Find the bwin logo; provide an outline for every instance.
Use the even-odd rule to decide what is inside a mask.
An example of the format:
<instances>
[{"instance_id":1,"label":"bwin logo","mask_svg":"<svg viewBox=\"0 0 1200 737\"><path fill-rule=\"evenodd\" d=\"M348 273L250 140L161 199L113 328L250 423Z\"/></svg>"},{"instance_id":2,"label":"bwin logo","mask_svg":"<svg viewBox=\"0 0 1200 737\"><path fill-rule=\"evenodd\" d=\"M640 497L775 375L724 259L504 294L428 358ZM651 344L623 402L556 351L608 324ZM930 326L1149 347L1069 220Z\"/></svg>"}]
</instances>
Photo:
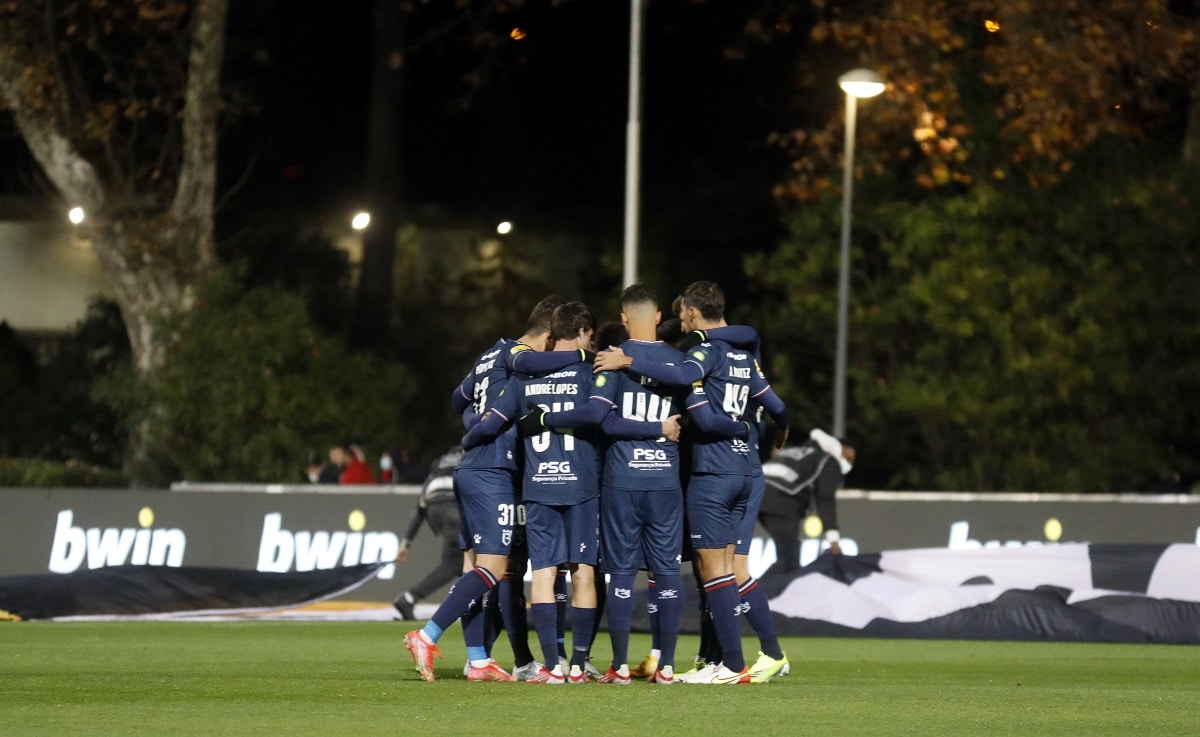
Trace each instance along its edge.
<instances>
[{"instance_id":1,"label":"bwin logo","mask_svg":"<svg viewBox=\"0 0 1200 737\"><path fill-rule=\"evenodd\" d=\"M139 511L138 520L140 528L82 528L73 525L73 510L61 510L58 515L48 567L53 573L70 573L79 569L85 562L88 569L125 565L148 565L182 567L187 537L181 529L151 529L154 521L154 511L147 506Z\"/></svg>"},{"instance_id":2,"label":"bwin logo","mask_svg":"<svg viewBox=\"0 0 1200 737\"><path fill-rule=\"evenodd\" d=\"M626 588L614 588L614 594L617 598L626 599L631 598L632 594L631 590Z\"/></svg>"},{"instance_id":3,"label":"bwin logo","mask_svg":"<svg viewBox=\"0 0 1200 737\"><path fill-rule=\"evenodd\" d=\"M355 509L347 518L351 532L305 531L293 532L282 528L280 512L265 514L256 570L267 572L288 572L295 563L295 571L327 570L340 566L349 566L367 563L394 561L399 549L399 540L393 532L362 532L366 521L364 513ZM378 577L382 579L394 578L395 565L388 565L380 569Z\"/></svg>"}]
</instances>

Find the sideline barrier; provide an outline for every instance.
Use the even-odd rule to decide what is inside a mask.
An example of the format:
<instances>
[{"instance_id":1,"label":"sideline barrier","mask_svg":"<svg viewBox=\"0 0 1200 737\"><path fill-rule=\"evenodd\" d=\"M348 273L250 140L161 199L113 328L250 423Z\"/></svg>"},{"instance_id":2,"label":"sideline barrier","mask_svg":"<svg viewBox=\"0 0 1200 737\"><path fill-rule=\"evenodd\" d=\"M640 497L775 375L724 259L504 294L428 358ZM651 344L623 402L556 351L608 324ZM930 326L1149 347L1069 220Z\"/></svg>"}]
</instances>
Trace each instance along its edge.
<instances>
[{"instance_id":1,"label":"sideline barrier","mask_svg":"<svg viewBox=\"0 0 1200 737\"><path fill-rule=\"evenodd\" d=\"M277 572L314 570L394 560L401 532L415 509L418 486L328 487L310 485L176 484L171 493L159 490L35 489L0 488L0 576L70 572L116 565L206 566ZM1065 543L1200 543L1200 495L983 494L844 490L838 494L843 550L848 553L925 548L973 549ZM384 566L379 576L350 595L358 600L387 601L420 579L437 560L438 544L427 528L415 541L408 564ZM774 560L774 545L759 537L752 548L751 572L757 575ZM801 563L817 558L822 542L811 537L802 543Z\"/></svg>"}]
</instances>

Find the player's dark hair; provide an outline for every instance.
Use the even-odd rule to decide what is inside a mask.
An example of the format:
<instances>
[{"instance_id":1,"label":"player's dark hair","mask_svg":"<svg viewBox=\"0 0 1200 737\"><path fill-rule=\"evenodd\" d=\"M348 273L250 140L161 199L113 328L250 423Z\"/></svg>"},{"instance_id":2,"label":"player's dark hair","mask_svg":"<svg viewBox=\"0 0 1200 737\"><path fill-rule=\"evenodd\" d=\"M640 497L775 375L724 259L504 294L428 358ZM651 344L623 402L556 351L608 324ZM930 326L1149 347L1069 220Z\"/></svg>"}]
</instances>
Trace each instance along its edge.
<instances>
[{"instance_id":1,"label":"player's dark hair","mask_svg":"<svg viewBox=\"0 0 1200 737\"><path fill-rule=\"evenodd\" d=\"M647 285L641 284L632 284L623 291L620 298L620 303L623 311L629 306L650 303L657 311L658 305L658 299L656 291Z\"/></svg>"},{"instance_id":2,"label":"player's dark hair","mask_svg":"<svg viewBox=\"0 0 1200 737\"><path fill-rule=\"evenodd\" d=\"M561 305L554 310L550 330L552 340L568 340L576 338L580 330L594 330L596 326L596 321L592 312L583 302L571 301Z\"/></svg>"},{"instance_id":3,"label":"player's dark hair","mask_svg":"<svg viewBox=\"0 0 1200 737\"><path fill-rule=\"evenodd\" d=\"M617 321L607 321L599 326L596 330L594 344L596 350L601 350L613 346L618 346L629 340L629 334L625 326L621 323Z\"/></svg>"},{"instance_id":4,"label":"player's dark hair","mask_svg":"<svg viewBox=\"0 0 1200 737\"><path fill-rule=\"evenodd\" d=\"M555 309L569 301L561 295L552 294L545 297L534 307L529 316L525 331L527 335L537 335L551 330L552 317Z\"/></svg>"},{"instance_id":5,"label":"player's dark hair","mask_svg":"<svg viewBox=\"0 0 1200 737\"><path fill-rule=\"evenodd\" d=\"M657 339L676 348L684 335L681 322L679 318L670 318L661 322L657 328Z\"/></svg>"},{"instance_id":6,"label":"player's dark hair","mask_svg":"<svg viewBox=\"0 0 1200 737\"><path fill-rule=\"evenodd\" d=\"M683 303L698 310L704 319L710 321L718 321L724 317L725 305L725 297L723 291L715 282L702 280L694 282L685 288L681 296Z\"/></svg>"}]
</instances>

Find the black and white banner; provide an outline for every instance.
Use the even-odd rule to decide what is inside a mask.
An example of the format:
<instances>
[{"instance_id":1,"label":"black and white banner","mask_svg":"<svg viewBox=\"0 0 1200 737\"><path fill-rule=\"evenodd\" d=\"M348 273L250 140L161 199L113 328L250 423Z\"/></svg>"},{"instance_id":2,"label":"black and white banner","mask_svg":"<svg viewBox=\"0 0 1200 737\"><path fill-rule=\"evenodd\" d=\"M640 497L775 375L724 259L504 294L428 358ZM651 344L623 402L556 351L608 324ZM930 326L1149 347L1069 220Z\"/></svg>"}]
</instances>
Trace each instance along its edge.
<instances>
[{"instance_id":1,"label":"black and white banner","mask_svg":"<svg viewBox=\"0 0 1200 737\"><path fill-rule=\"evenodd\" d=\"M988 548L974 550L918 549L852 556L824 555L792 575L762 580L781 635L815 635L963 639L1184 643L1200 644L1200 546L1189 544L1151 545L1060 544L1056 545Z\"/></svg>"},{"instance_id":2,"label":"black and white banner","mask_svg":"<svg viewBox=\"0 0 1200 737\"><path fill-rule=\"evenodd\" d=\"M291 608L325 600L348 592L375 578L382 564L372 563L316 571L276 573L213 567L126 566L107 567L64 574L40 574L0 578L0 617L30 620L59 619L165 619L215 613L230 614L257 612Z\"/></svg>"}]
</instances>

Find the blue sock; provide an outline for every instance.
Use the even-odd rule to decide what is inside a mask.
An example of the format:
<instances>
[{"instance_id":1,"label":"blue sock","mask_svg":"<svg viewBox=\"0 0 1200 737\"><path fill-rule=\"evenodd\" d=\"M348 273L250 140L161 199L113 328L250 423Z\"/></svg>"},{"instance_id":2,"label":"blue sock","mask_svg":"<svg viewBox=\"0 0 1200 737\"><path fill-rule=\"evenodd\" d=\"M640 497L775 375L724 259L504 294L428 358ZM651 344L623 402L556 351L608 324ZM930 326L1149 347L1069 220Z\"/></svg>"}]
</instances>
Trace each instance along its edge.
<instances>
[{"instance_id":1,"label":"blue sock","mask_svg":"<svg viewBox=\"0 0 1200 737\"><path fill-rule=\"evenodd\" d=\"M432 642L436 643L440 638L444 631L441 627L431 620L421 629L429 639Z\"/></svg>"},{"instance_id":2,"label":"blue sock","mask_svg":"<svg viewBox=\"0 0 1200 737\"><path fill-rule=\"evenodd\" d=\"M612 649L612 666L615 670L624 664L628 664L628 652L634 604L633 595L633 588L636 577L632 574L610 574L607 610L609 632Z\"/></svg>"},{"instance_id":3,"label":"blue sock","mask_svg":"<svg viewBox=\"0 0 1200 737\"><path fill-rule=\"evenodd\" d=\"M743 609L744 615L758 636L763 653L776 660L782 659L783 655L779 642L774 622L765 593L758 584L757 579L751 578L739 587L740 600L744 603Z\"/></svg>"},{"instance_id":4,"label":"blue sock","mask_svg":"<svg viewBox=\"0 0 1200 737\"><path fill-rule=\"evenodd\" d=\"M496 585L496 578L484 568L476 568L463 574L452 587L430 621L437 626L439 638L443 631L467 613L473 602L481 601L487 591ZM425 631L436 642L429 630Z\"/></svg>"},{"instance_id":5,"label":"blue sock","mask_svg":"<svg viewBox=\"0 0 1200 737\"><path fill-rule=\"evenodd\" d=\"M583 668L589 653L594 635L595 627L596 612L594 607L587 608L572 607L572 651L570 661L571 665Z\"/></svg>"},{"instance_id":6,"label":"blue sock","mask_svg":"<svg viewBox=\"0 0 1200 737\"><path fill-rule=\"evenodd\" d=\"M655 585L651 591L657 613L654 619L658 621L659 638L655 648L660 650L660 669L668 664L674 667L676 650L683 612L682 580L679 574L660 575L656 577Z\"/></svg>"},{"instance_id":7,"label":"blue sock","mask_svg":"<svg viewBox=\"0 0 1200 737\"><path fill-rule=\"evenodd\" d=\"M514 657L514 665L518 667L526 665L535 659L528 645L528 617L525 606L524 585L520 576L506 574L498 586L501 613Z\"/></svg>"},{"instance_id":8,"label":"blue sock","mask_svg":"<svg viewBox=\"0 0 1200 737\"><path fill-rule=\"evenodd\" d=\"M745 666L741 643L739 614L741 603L733 573L706 581L704 585L713 626L722 654L722 661L727 668L736 672L743 670Z\"/></svg>"},{"instance_id":9,"label":"blue sock","mask_svg":"<svg viewBox=\"0 0 1200 737\"><path fill-rule=\"evenodd\" d=\"M558 663L558 645L556 604L544 603L534 603L531 607L532 620L544 657L543 665L548 669L553 669Z\"/></svg>"},{"instance_id":10,"label":"blue sock","mask_svg":"<svg viewBox=\"0 0 1200 737\"><path fill-rule=\"evenodd\" d=\"M487 646L485 642L485 633L486 615L484 609L484 598L475 600L461 619L464 643L468 652L468 657L478 660L487 658ZM482 654L478 657L472 656L472 652Z\"/></svg>"}]
</instances>

